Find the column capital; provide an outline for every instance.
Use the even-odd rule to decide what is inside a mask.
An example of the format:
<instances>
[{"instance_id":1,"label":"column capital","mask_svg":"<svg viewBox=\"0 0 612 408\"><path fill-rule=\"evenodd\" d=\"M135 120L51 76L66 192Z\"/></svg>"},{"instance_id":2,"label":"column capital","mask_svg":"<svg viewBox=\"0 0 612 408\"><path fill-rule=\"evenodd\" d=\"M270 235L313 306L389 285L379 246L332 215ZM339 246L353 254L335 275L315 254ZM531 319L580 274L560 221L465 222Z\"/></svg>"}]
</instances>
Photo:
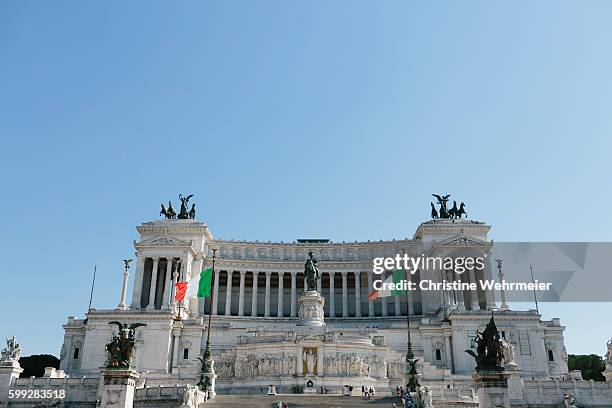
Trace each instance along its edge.
<instances>
[{"instance_id":1,"label":"column capital","mask_svg":"<svg viewBox=\"0 0 612 408\"><path fill-rule=\"evenodd\" d=\"M340 271L340 273L341 273L343 277L348 275L348 271Z\"/></svg>"},{"instance_id":2,"label":"column capital","mask_svg":"<svg viewBox=\"0 0 612 408\"><path fill-rule=\"evenodd\" d=\"M286 271L281 271L277 272L279 276L283 276L285 272Z\"/></svg>"},{"instance_id":3,"label":"column capital","mask_svg":"<svg viewBox=\"0 0 612 408\"><path fill-rule=\"evenodd\" d=\"M272 272L270 271L264 271L264 272L266 276L267 277L271 276Z\"/></svg>"},{"instance_id":4,"label":"column capital","mask_svg":"<svg viewBox=\"0 0 612 408\"><path fill-rule=\"evenodd\" d=\"M241 276L241 277L245 276L245 275L247 271L245 270L239 270L239 272Z\"/></svg>"}]
</instances>

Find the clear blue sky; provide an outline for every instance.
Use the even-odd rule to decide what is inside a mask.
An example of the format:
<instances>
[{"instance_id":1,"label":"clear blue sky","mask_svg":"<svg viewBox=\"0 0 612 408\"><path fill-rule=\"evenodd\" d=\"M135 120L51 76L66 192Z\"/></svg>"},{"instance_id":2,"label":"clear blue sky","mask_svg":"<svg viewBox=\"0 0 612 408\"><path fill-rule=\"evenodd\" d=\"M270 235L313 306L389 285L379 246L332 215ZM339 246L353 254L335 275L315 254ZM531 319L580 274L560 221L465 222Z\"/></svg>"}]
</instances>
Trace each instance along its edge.
<instances>
[{"instance_id":1,"label":"clear blue sky","mask_svg":"<svg viewBox=\"0 0 612 408\"><path fill-rule=\"evenodd\" d=\"M157 218L160 203L193 192L201 215L217 238L288 241L301 237L326 237L335 240L391 239L411 236L420 222L429 218L430 193L446 192L467 203L470 217L492 224L491 238L501 241L612 241L610 158L612 147L612 3L604 1L477 2L333 1L328 2L262 1L224 2L46 2L0 1L0 169L2 176L0 254L2 277L0 336L17 335L26 353L59 353L66 316L82 316L87 307L93 264L99 268L94 307L114 308L119 300L123 258L132 256L136 224ZM560 317L567 326L566 342L569 353L604 353L605 342L612 334L610 304L543 305L544 318Z\"/></svg>"}]
</instances>

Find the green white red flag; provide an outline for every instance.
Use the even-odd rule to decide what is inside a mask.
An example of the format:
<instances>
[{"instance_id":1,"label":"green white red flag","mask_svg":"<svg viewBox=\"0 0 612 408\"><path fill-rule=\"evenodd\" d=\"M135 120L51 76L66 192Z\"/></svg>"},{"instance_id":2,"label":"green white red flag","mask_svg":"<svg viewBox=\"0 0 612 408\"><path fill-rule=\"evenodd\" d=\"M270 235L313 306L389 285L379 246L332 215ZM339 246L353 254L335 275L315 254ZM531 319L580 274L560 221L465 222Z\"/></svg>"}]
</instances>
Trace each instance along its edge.
<instances>
[{"instance_id":1,"label":"green white red flag","mask_svg":"<svg viewBox=\"0 0 612 408\"><path fill-rule=\"evenodd\" d=\"M405 278L405 271L401 269L397 269L383 281L382 285L380 290L374 290L368 294L368 301L372 301L380 298L403 294L404 290L393 290L389 289L389 283L398 284L402 282Z\"/></svg>"},{"instance_id":2,"label":"green white red flag","mask_svg":"<svg viewBox=\"0 0 612 408\"><path fill-rule=\"evenodd\" d=\"M204 270L187 282L176 282L175 300L177 301L184 302L185 298L189 299L193 297L210 297L212 275L212 268L208 268Z\"/></svg>"}]
</instances>

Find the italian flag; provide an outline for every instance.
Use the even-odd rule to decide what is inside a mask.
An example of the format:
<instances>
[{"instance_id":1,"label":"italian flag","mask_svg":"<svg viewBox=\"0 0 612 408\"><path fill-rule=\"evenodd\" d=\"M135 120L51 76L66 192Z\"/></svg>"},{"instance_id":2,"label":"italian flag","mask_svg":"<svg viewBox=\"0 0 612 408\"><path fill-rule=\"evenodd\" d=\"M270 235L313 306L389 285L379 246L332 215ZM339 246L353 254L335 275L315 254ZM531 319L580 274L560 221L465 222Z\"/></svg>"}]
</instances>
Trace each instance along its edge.
<instances>
[{"instance_id":1,"label":"italian flag","mask_svg":"<svg viewBox=\"0 0 612 408\"><path fill-rule=\"evenodd\" d=\"M368 300L371 301L375 300L379 298L387 297L395 295L399 295L403 294L404 290L392 290L388 289L388 284L392 283L396 284L400 282L405 279L405 271L402 269L397 269L390 275L385 279L381 287L385 287L385 289L378 290L374 290L368 294Z\"/></svg>"},{"instance_id":2,"label":"italian flag","mask_svg":"<svg viewBox=\"0 0 612 408\"><path fill-rule=\"evenodd\" d=\"M175 300L183 303L185 298L189 299L196 296L199 297L209 297L211 292L212 268L206 268L208 269L202 270L200 274L195 276L188 282L177 282L176 285Z\"/></svg>"}]
</instances>

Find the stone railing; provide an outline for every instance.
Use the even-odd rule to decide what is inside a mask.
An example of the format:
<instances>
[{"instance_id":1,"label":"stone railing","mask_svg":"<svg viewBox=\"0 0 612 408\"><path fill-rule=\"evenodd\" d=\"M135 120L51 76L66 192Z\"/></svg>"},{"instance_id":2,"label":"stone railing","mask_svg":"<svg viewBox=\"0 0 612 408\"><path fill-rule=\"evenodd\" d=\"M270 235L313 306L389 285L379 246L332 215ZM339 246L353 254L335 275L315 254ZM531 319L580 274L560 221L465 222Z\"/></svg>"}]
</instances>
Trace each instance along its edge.
<instances>
[{"instance_id":1,"label":"stone railing","mask_svg":"<svg viewBox=\"0 0 612 408\"><path fill-rule=\"evenodd\" d=\"M30 407L34 404L46 402L50 404L59 400L83 408L94 408L99 399L98 390L100 383L100 378L94 377L72 378L68 377L62 378L51 378L47 377L37 378L16 378L8 389L22 392L32 390L32 396L37 391L37 395L42 395L41 391L46 390L46 395L49 391L58 392L63 391L61 399L46 398L39 398L15 399L11 400L11 406L20 407ZM170 407L175 408L185 402L188 387L183 385L159 386L135 388L134 407ZM206 394L191 386L192 395L187 398L191 401L187 406L196 407L207 400Z\"/></svg>"},{"instance_id":2,"label":"stone railing","mask_svg":"<svg viewBox=\"0 0 612 408\"><path fill-rule=\"evenodd\" d=\"M175 408L185 402L186 395L188 388L187 386L175 385L177 386L159 386L139 388L135 390L134 407L170 407ZM196 408L207 400L206 394L194 388L192 397L186 402L186 406Z\"/></svg>"},{"instance_id":3,"label":"stone railing","mask_svg":"<svg viewBox=\"0 0 612 408\"><path fill-rule=\"evenodd\" d=\"M612 383L606 382L602 382L575 380L562 381L554 380L524 380L523 398L526 403L530 405L552 405L557 404L561 406L564 394L573 394L575 399L575 405L582 407L608 407L612 398Z\"/></svg>"},{"instance_id":4,"label":"stone railing","mask_svg":"<svg viewBox=\"0 0 612 408\"><path fill-rule=\"evenodd\" d=\"M98 397L99 378L72 378L68 377L62 378L50 378L46 377L38 378L31 377L29 378L17 378L11 385L9 390L19 391L28 390L39 390L39 394L41 390L64 391L64 401L85 403L90 402L95 402ZM50 399L37 399L37 401L47 401Z\"/></svg>"}]
</instances>

